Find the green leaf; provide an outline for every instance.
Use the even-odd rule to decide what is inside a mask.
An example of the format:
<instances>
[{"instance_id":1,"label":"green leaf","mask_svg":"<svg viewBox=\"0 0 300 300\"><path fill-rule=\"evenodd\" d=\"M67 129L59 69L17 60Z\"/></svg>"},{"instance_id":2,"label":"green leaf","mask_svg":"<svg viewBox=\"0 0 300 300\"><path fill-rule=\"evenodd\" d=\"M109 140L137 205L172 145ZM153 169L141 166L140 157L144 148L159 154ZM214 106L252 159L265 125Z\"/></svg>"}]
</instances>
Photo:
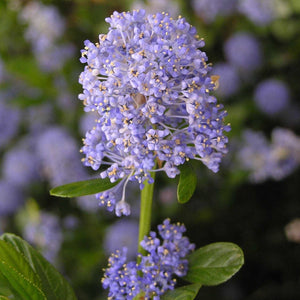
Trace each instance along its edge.
<instances>
[{"instance_id":1,"label":"green leaf","mask_svg":"<svg viewBox=\"0 0 300 300\"><path fill-rule=\"evenodd\" d=\"M72 289L68 283L56 269L36 250L32 247L25 241L15 235L6 233L1 236L1 239L14 248L19 254L21 256L25 258L34 272L38 275L41 283L42 290L48 299L54 299L75 300L76 297Z\"/></svg>"},{"instance_id":2,"label":"green leaf","mask_svg":"<svg viewBox=\"0 0 300 300\"><path fill-rule=\"evenodd\" d=\"M230 279L241 267L244 263L244 258L242 250L236 245L232 243L224 242L220 242L218 243L214 243L200 248L188 256L189 265L189 269L187 275L183 278L186 280L193 283L199 283L203 285L216 285L224 282Z\"/></svg>"},{"instance_id":3,"label":"green leaf","mask_svg":"<svg viewBox=\"0 0 300 300\"><path fill-rule=\"evenodd\" d=\"M186 164L182 165L180 169L180 176L179 183L177 189L177 194L178 202L183 204L184 203L188 202L192 196L195 190L197 183L197 179L196 175L194 171L190 165L186 163Z\"/></svg>"},{"instance_id":4,"label":"green leaf","mask_svg":"<svg viewBox=\"0 0 300 300\"><path fill-rule=\"evenodd\" d=\"M187 285L182 287L171 290L162 295L161 300L193 300L197 296L198 292L201 287L201 284L190 284L192 285Z\"/></svg>"},{"instance_id":5,"label":"green leaf","mask_svg":"<svg viewBox=\"0 0 300 300\"><path fill-rule=\"evenodd\" d=\"M11 245L0 239L0 270L1 272L10 284L13 290L13 292L20 296L25 300L38 300L47 299L45 295L41 289L41 283L40 279L30 266L26 259Z\"/></svg>"},{"instance_id":6,"label":"green leaf","mask_svg":"<svg viewBox=\"0 0 300 300\"><path fill-rule=\"evenodd\" d=\"M117 185L120 181L120 180L117 181L113 183L110 182L109 178L104 178L106 179L94 179L83 181L75 182L56 187L50 190L50 195L64 197L76 197L94 194L107 190Z\"/></svg>"},{"instance_id":7,"label":"green leaf","mask_svg":"<svg viewBox=\"0 0 300 300\"><path fill-rule=\"evenodd\" d=\"M13 287L12 289L11 285L4 275L0 272L0 295L3 297L7 297L8 299L19 300L23 300L19 297L16 296L18 295L14 295L13 291ZM5 299L7 298L2 298Z\"/></svg>"}]
</instances>

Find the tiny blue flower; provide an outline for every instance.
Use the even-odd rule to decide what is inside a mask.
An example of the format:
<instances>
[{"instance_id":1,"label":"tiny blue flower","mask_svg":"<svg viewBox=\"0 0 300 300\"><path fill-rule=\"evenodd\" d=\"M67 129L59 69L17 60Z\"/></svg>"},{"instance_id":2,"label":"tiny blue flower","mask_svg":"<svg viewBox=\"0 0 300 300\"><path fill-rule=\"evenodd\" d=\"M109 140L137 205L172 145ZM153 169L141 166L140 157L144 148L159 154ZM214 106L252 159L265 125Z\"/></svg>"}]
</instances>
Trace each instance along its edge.
<instances>
[{"instance_id":1,"label":"tiny blue flower","mask_svg":"<svg viewBox=\"0 0 300 300\"><path fill-rule=\"evenodd\" d=\"M126 216L130 215L131 211L130 210L130 206L127 202L123 201L119 201L116 205L115 212L116 210L116 215L120 217L121 215L125 215Z\"/></svg>"}]
</instances>

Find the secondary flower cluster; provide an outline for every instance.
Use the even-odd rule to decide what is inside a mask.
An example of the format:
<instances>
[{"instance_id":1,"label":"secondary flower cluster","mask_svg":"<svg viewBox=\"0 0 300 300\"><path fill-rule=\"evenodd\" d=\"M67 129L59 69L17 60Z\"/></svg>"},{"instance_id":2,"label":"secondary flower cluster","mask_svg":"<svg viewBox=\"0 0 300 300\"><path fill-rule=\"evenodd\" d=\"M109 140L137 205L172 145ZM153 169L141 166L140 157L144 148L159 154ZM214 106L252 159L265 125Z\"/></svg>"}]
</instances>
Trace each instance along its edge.
<instances>
[{"instance_id":1,"label":"secondary flower cluster","mask_svg":"<svg viewBox=\"0 0 300 300\"><path fill-rule=\"evenodd\" d=\"M138 255L138 263L131 261L126 263L126 255L127 249L125 248L121 251L116 251L109 259L109 265L105 272L102 282L104 288L109 290L108 299L124 299L128 300L132 299L142 292L144 299L150 299L159 300L161 295L168 290L173 289L176 283L176 279L174 279L174 275L181 277L186 275L188 267L188 262L185 258L194 248L194 244L190 243L188 238L182 235L186 230L184 225L178 224L171 224L170 219L166 219L163 224L158 226L159 235L162 239L162 243L155 232L150 232L149 237L145 237L140 245L148 252L147 256Z\"/></svg>"},{"instance_id":2,"label":"secondary flower cluster","mask_svg":"<svg viewBox=\"0 0 300 300\"><path fill-rule=\"evenodd\" d=\"M207 55L199 49L204 46L204 41L196 36L196 30L181 17L176 20L163 13L146 16L144 9L126 13L115 13L105 20L111 25L108 34L99 36L99 43L95 44L85 40L85 47L82 51L81 62L87 64L79 79L83 87L83 93L79 95L85 106L85 111L97 111L99 117L93 129L86 134L82 151L86 156L83 160L85 165L97 170L102 166L109 166L100 174L102 178L108 177L112 183L122 178L116 189L123 184L123 191L128 181L138 181L142 190L144 180L152 181L150 173L155 167L156 160L159 167L157 171L165 171L168 176L173 178L179 173L178 166L191 159L201 160L212 171L217 172L222 155L227 152L227 138L223 133L231 128L223 123L226 113L214 97L209 94L216 88L214 78L209 75L211 67L207 62ZM114 190L99 194L100 204L111 210L115 209L115 201ZM129 205L125 201L125 192L121 201L117 204L116 211L117 215L130 213Z\"/></svg>"}]
</instances>

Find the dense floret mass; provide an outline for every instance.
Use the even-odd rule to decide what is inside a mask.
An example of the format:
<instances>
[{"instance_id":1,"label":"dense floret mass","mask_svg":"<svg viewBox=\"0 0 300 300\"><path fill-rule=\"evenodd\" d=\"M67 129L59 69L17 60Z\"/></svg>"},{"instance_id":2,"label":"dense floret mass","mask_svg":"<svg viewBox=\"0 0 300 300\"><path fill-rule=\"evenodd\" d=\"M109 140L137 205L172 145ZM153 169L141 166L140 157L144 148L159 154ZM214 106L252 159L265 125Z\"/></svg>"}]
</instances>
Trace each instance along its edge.
<instances>
[{"instance_id":1,"label":"dense floret mass","mask_svg":"<svg viewBox=\"0 0 300 300\"><path fill-rule=\"evenodd\" d=\"M176 283L175 275L181 277L187 274L188 266L188 262L186 256L194 249L195 245L190 243L188 238L182 235L186 230L184 225L180 224L171 224L170 219L166 219L162 224L158 226L159 238L155 232L150 232L149 236L144 238L141 242L141 246L149 253L145 256L139 255L139 262L137 263L132 261L127 264L126 259L127 248L125 248L121 251L118 250L109 257L109 265L104 274L102 281L103 287L110 290L108 299L132 299L137 295L141 293L145 299L152 299L159 300L161 296L168 290L173 289Z\"/></svg>"},{"instance_id":2,"label":"dense floret mass","mask_svg":"<svg viewBox=\"0 0 300 300\"><path fill-rule=\"evenodd\" d=\"M158 161L159 170L165 171L168 176L173 178L179 173L178 166L191 159L201 160L212 171L217 172L223 154L227 152L227 139L223 132L230 130L229 126L224 124L226 113L210 93L215 89L215 82L209 74L211 67L204 52L200 50L204 45L204 41L198 38L195 28L190 25L181 16L176 20L163 13L146 16L143 10L124 13L115 13L105 20L110 24L109 33L99 35L99 43L85 42L85 47L82 51L81 62L86 64L79 81L83 87L83 93L79 95L85 106L86 111L98 111L99 117L96 126L86 134L82 151L85 155L84 164L98 170L102 165L109 167L100 174L102 178L108 177L112 182L122 179L121 184L130 181L138 181L141 189L145 180L152 182L150 174ZM107 194L98 195L104 205L114 210L113 198ZM121 204L121 213L128 213L128 208Z\"/></svg>"}]
</instances>

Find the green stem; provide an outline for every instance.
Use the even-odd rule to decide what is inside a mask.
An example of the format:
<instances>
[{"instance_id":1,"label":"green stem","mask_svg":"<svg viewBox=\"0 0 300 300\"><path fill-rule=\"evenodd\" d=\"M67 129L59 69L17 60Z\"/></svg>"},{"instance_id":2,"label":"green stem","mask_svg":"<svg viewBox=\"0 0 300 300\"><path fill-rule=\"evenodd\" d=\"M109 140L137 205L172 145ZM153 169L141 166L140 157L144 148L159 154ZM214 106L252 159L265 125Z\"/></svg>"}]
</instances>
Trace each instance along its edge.
<instances>
[{"instance_id":1,"label":"green stem","mask_svg":"<svg viewBox=\"0 0 300 300\"><path fill-rule=\"evenodd\" d=\"M143 237L149 234L151 226L151 221L152 203L153 197L154 183L150 184L148 182L144 182L144 187L141 193L140 215L139 230L139 239L138 252L145 256L146 252L140 245L140 242L145 238ZM155 178L155 172L154 172L150 174L154 180Z\"/></svg>"}]
</instances>

